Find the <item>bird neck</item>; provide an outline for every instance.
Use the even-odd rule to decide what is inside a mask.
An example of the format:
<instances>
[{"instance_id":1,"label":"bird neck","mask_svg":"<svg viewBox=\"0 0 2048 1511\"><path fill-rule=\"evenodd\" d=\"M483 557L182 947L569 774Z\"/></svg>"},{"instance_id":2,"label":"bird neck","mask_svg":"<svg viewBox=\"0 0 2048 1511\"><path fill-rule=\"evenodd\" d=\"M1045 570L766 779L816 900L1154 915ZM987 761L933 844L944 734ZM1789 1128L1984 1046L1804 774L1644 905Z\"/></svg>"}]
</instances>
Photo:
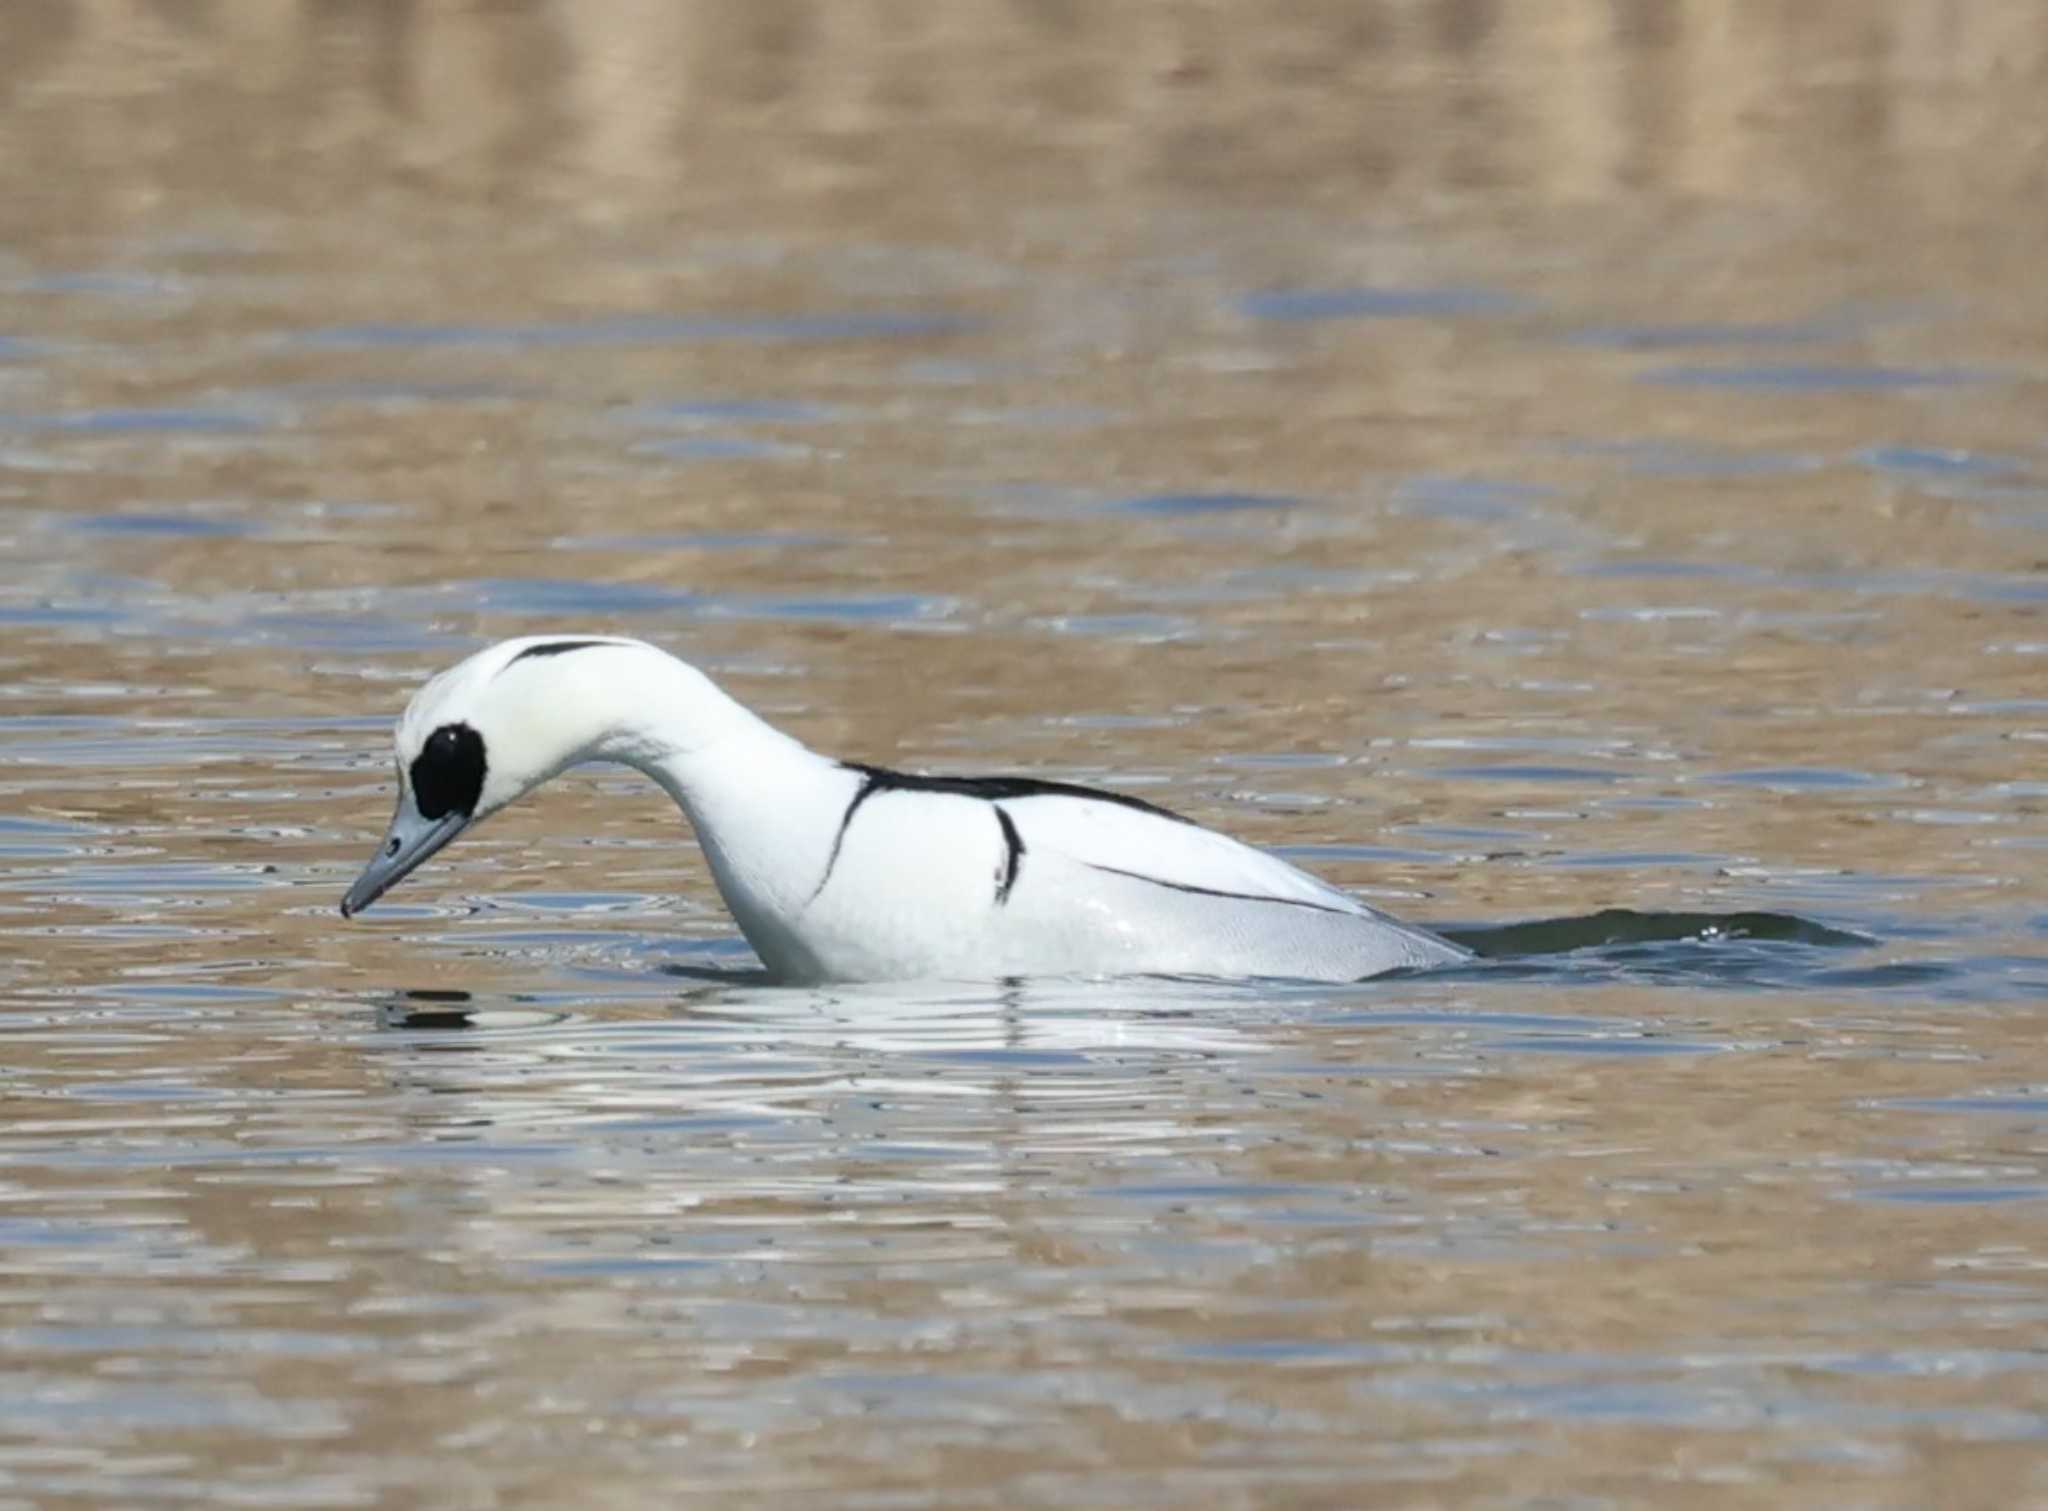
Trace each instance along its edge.
<instances>
[{"instance_id":1,"label":"bird neck","mask_svg":"<svg viewBox=\"0 0 2048 1511\"><path fill-rule=\"evenodd\" d=\"M695 668L650 648L650 655L615 658L622 676L607 734L593 758L630 764L656 781L680 807L694 830L722 896L757 953L775 969L808 970L801 940L792 932L826 864L835 825L859 781L850 770L769 725L730 697Z\"/></svg>"},{"instance_id":2,"label":"bird neck","mask_svg":"<svg viewBox=\"0 0 2048 1511\"><path fill-rule=\"evenodd\" d=\"M652 646L637 643L622 647L619 654L590 658L587 676L567 695L584 704L580 715L597 734L584 758L619 762L640 769L667 789L692 813L704 783L728 780L751 763L797 758L822 761L799 742L771 726L725 692L699 669Z\"/></svg>"}]
</instances>

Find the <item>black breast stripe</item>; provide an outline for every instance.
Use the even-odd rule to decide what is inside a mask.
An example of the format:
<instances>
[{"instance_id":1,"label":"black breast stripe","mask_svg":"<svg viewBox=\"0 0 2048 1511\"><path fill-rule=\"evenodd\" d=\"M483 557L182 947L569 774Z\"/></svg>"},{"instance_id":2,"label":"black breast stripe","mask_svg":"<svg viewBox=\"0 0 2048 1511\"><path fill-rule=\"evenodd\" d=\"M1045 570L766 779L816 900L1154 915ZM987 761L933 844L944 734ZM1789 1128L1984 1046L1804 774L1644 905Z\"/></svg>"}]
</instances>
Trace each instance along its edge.
<instances>
[{"instance_id":1,"label":"black breast stripe","mask_svg":"<svg viewBox=\"0 0 2048 1511\"><path fill-rule=\"evenodd\" d=\"M1359 916L1349 910L1303 899L1288 898L1257 894L1247 894L1181 883L1085 861L1092 869L1187 894L1299 907L1345 917Z\"/></svg>"},{"instance_id":2,"label":"black breast stripe","mask_svg":"<svg viewBox=\"0 0 2048 1511\"><path fill-rule=\"evenodd\" d=\"M871 776L864 774L862 782L844 811L830 850L825 868L809 900L814 902L831 878L847 832L861 805L880 788Z\"/></svg>"},{"instance_id":3,"label":"black breast stripe","mask_svg":"<svg viewBox=\"0 0 2048 1511\"><path fill-rule=\"evenodd\" d=\"M1005 905L1017 879L1026 847L1011 817L999 804L994 809L1005 846L1003 867L996 883L995 902L998 906Z\"/></svg>"}]
</instances>

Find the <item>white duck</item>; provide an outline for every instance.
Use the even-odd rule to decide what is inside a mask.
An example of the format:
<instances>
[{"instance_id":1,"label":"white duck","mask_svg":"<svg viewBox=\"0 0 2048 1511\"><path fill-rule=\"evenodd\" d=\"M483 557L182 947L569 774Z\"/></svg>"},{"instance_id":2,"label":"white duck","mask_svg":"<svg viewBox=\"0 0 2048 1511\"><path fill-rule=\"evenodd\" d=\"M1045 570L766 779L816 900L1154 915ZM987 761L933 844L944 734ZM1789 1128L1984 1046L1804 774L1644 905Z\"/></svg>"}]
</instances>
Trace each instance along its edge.
<instances>
[{"instance_id":1,"label":"white duck","mask_svg":"<svg viewBox=\"0 0 2048 1511\"><path fill-rule=\"evenodd\" d=\"M340 904L344 917L360 911L467 828L573 765L593 761L626 763L659 782L690 819L723 898L762 962L775 977L801 983L1064 974L1173 974L1342 980L1466 959L1463 948L1384 914L1273 856L1132 797L1028 777L947 778L911 775L824 757L760 720L693 667L644 642L608 636L504 640L435 677L415 694L395 730L400 793L384 843Z\"/></svg>"}]
</instances>

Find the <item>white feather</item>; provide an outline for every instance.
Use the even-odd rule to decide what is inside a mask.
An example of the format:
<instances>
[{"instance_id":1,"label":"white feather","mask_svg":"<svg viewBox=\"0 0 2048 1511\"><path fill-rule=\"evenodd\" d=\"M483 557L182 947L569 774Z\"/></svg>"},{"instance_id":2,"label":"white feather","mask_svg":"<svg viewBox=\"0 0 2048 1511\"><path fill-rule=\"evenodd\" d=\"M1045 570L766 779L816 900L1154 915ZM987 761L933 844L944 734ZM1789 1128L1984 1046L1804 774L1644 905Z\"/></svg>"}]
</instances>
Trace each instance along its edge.
<instances>
[{"instance_id":1,"label":"white feather","mask_svg":"<svg viewBox=\"0 0 2048 1511\"><path fill-rule=\"evenodd\" d=\"M742 931L772 973L793 981L1148 973L1348 979L1465 959L1462 948L1390 917L1268 853L1133 801L1083 790L1037 791L1027 779L976 782L911 777L843 764L813 752L748 713L694 668L638 641L557 639L503 642L436 678L414 698L396 732L402 773L437 731L460 723L480 738L485 762L471 819L483 817L578 761L615 760L647 772L675 798L694 826L720 890ZM408 815L409 780L383 851L351 895L360 907L413 867L398 848L423 822Z\"/></svg>"},{"instance_id":2,"label":"white feather","mask_svg":"<svg viewBox=\"0 0 2048 1511\"><path fill-rule=\"evenodd\" d=\"M1035 850L1051 850L1081 863L1133 873L1171 884L1344 910L1361 916L1374 916L1372 910L1358 900L1265 851L1193 823L1121 804L1050 795L1017 799L1006 804Z\"/></svg>"}]
</instances>

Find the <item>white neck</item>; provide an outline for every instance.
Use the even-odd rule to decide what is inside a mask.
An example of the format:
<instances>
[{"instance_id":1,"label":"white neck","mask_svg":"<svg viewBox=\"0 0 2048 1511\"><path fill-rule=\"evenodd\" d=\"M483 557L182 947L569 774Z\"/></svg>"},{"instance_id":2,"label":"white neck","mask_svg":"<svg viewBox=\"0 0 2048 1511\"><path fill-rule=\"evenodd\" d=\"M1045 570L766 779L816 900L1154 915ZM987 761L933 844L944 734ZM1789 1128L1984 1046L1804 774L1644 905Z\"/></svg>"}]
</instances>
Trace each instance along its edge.
<instances>
[{"instance_id":1,"label":"white neck","mask_svg":"<svg viewBox=\"0 0 2048 1511\"><path fill-rule=\"evenodd\" d=\"M859 782L858 776L761 720L694 667L652 646L635 642L612 649L578 652L561 657L542 694L553 718L586 734L557 769L590 760L625 763L647 774L677 802L693 826L719 888L749 942L771 967L788 969L795 944L786 927L801 913L828 857L836 819Z\"/></svg>"},{"instance_id":2,"label":"white neck","mask_svg":"<svg viewBox=\"0 0 2048 1511\"><path fill-rule=\"evenodd\" d=\"M578 653L580 659L565 657L546 696L566 700L563 716L583 725L587 733L574 760L614 761L633 766L669 786L682 803L694 784L689 779L693 764L738 745L758 754L771 746L811 754L798 742L760 719L695 667L642 642L622 642L615 648Z\"/></svg>"}]
</instances>

